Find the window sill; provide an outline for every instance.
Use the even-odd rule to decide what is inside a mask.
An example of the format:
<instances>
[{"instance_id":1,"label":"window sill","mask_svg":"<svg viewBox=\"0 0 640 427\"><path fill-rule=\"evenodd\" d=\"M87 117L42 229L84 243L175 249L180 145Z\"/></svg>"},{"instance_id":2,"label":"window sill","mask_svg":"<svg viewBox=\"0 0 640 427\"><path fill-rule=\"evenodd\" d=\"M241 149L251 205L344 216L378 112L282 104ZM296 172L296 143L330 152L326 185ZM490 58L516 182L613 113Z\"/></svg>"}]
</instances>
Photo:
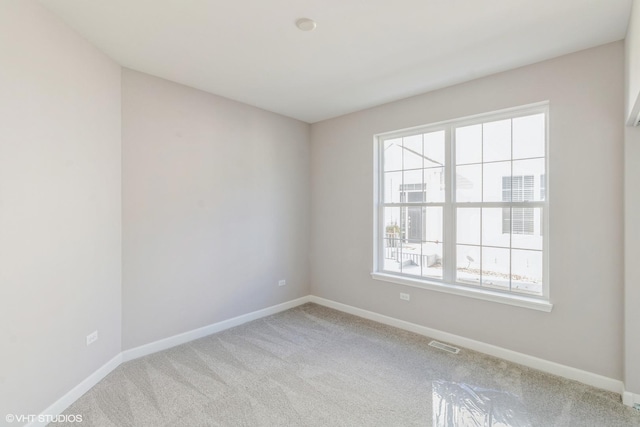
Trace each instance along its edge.
<instances>
[{"instance_id":1,"label":"window sill","mask_svg":"<svg viewBox=\"0 0 640 427\"><path fill-rule=\"evenodd\" d=\"M374 272L371 275L373 279L383 281L430 290L468 297L488 301L515 306L547 312L552 312L553 305L549 301L540 299L517 295L511 295L479 289L473 289L462 286L429 281L393 275L393 274Z\"/></svg>"}]
</instances>

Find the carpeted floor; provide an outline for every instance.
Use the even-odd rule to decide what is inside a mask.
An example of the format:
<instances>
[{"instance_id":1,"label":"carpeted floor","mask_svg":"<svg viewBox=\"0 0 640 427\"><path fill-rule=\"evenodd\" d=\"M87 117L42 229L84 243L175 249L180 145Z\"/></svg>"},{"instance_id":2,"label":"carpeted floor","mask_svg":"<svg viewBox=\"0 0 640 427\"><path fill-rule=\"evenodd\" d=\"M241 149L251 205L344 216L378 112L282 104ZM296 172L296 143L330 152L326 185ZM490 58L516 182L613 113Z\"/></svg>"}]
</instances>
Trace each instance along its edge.
<instances>
[{"instance_id":1,"label":"carpeted floor","mask_svg":"<svg viewBox=\"0 0 640 427\"><path fill-rule=\"evenodd\" d=\"M468 427L473 426L595 426L599 427L640 426L640 411L621 405L620 396L464 349L456 356L428 346L427 338L312 304L311 303L158 353L123 364L66 410L65 414L82 414L84 426L406 426Z\"/></svg>"}]
</instances>

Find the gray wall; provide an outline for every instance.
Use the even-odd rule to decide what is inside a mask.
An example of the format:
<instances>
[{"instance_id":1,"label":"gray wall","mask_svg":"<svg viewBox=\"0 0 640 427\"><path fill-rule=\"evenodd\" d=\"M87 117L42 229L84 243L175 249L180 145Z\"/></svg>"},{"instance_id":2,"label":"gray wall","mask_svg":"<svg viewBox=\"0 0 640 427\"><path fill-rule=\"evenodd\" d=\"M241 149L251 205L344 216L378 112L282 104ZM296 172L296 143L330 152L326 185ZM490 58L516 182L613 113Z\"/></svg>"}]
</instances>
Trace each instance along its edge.
<instances>
[{"instance_id":1,"label":"gray wall","mask_svg":"<svg viewBox=\"0 0 640 427\"><path fill-rule=\"evenodd\" d=\"M617 379L622 379L623 319L623 119L624 111L623 65L623 42L599 47L319 123L312 125L312 183L311 292L315 295ZM550 255L551 299L555 306L553 312L547 313L372 280L373 224L373 134L515 106L544 100L550 100ZM400 291L412 294L410 303L398 299Z\"/></svg>"},{"instance_id":2,"label":"gray wall","mask_svg":"<svg viewBox=\"0 0 640 427\"><path fill-rule=\"evenodd\" d=\"M122 75L123 124L123 349L128 349L249 312L308 295L309 175L309 125L298 121L125 68ZM278 279L287 279L287 286L277 287Z\"/></svg>"},{"instance_id":3,"label":"gray wall","mask_svg":"<svg viewBox=\"0 0 640 427\"><path fill-rule=\"evenodd\" d=\"M640 395L640 225L637 221L640 217L640 128L626 127L625 132L625 191L624 195L625 221L625 321L624 325L625 337L625 374L624 378L626 390ZM626 53L625 60L627 108L627 113L640 102L638 98L640 94L640 0L634 0L631 18L625 43Z\"/></svg>"},{"instance_id":4,"label":"gray wall","mask_svg":"<svg viewBox=\"0 0 640 427\"><path fill-rule=\"evenodd\" d=\"M640 217L640 127L627 127L625 134L626 141L625 146L625 279L625 320L624 324L625 338L625 371L624 382L627 391L640 395L640 225L639 221Z\"/></svg>"},{"instance_id":5,"label":"gray wall","mask_svg":"<svg viewBox=\"0 0 640 427\"><path fill-rule=\"evenodd\" d=\"M31 0L13 0L0 2L0 210L0 414L4 423L4 414L38 414L121 351L121 274L120 67ZM99 330L99 340L87 348L86 334Z\"/></svg>"}]
</instances>

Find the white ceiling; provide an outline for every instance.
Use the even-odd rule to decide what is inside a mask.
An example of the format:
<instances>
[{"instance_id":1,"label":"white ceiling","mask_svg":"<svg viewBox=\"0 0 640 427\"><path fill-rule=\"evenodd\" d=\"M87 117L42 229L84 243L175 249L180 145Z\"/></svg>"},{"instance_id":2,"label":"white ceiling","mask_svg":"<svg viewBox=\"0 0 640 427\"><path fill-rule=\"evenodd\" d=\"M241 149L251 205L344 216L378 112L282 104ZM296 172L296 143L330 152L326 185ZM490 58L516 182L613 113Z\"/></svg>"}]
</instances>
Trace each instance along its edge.
<instances>
[{"instance_id":1,"label":"white ceiling","mask_svg":"<svg viewBox=\"0 0 640 427\"><path fill-rule=\"evenodd\" d=\"M91 42L123 66L161 77L311 123L461 82L624 38L632 0L230 0L39 0ZM300 16L317 20L317 30L303 33L293 25Z\"/></svg>"}]
</instances>

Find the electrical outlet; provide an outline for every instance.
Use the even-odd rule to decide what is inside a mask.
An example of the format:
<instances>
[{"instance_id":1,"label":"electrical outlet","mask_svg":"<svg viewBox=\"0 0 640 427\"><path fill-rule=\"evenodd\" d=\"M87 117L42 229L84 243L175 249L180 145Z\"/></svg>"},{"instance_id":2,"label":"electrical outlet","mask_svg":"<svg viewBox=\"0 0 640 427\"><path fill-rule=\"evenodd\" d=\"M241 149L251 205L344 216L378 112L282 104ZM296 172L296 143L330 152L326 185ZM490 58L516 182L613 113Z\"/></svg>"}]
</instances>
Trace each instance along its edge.
<instances>
[{"instance_id":1,"label":"electrical outlet","mask_svg":"<svg viewBox=\"0 0 640 427\"><path fill-rule=\"evenodd\" d=\"M285 286L286 284L286 280L279 280L278 285L279 286Z\"/></svg>"},{"instance_id":2,"label":"electrical outlet","mask_svg":"<svg viewBox=\"0 0 640 427\"><path fill-rule=\"evenodd\" d=\"M410 301L410 294L406 293L400 293L400 298L401 300Z\"/></svg>"},{"instance_id":3,"label":"electrical outlet","mask_svg":"<svg viewBox=\"0 0 640 427\"><path fill-rule=\"evenodd\" d=\"M86 342L87 346L91 345L93 343L98 340L98 332L97 330L86 336Z\"/></svg>"}]
</instances>

